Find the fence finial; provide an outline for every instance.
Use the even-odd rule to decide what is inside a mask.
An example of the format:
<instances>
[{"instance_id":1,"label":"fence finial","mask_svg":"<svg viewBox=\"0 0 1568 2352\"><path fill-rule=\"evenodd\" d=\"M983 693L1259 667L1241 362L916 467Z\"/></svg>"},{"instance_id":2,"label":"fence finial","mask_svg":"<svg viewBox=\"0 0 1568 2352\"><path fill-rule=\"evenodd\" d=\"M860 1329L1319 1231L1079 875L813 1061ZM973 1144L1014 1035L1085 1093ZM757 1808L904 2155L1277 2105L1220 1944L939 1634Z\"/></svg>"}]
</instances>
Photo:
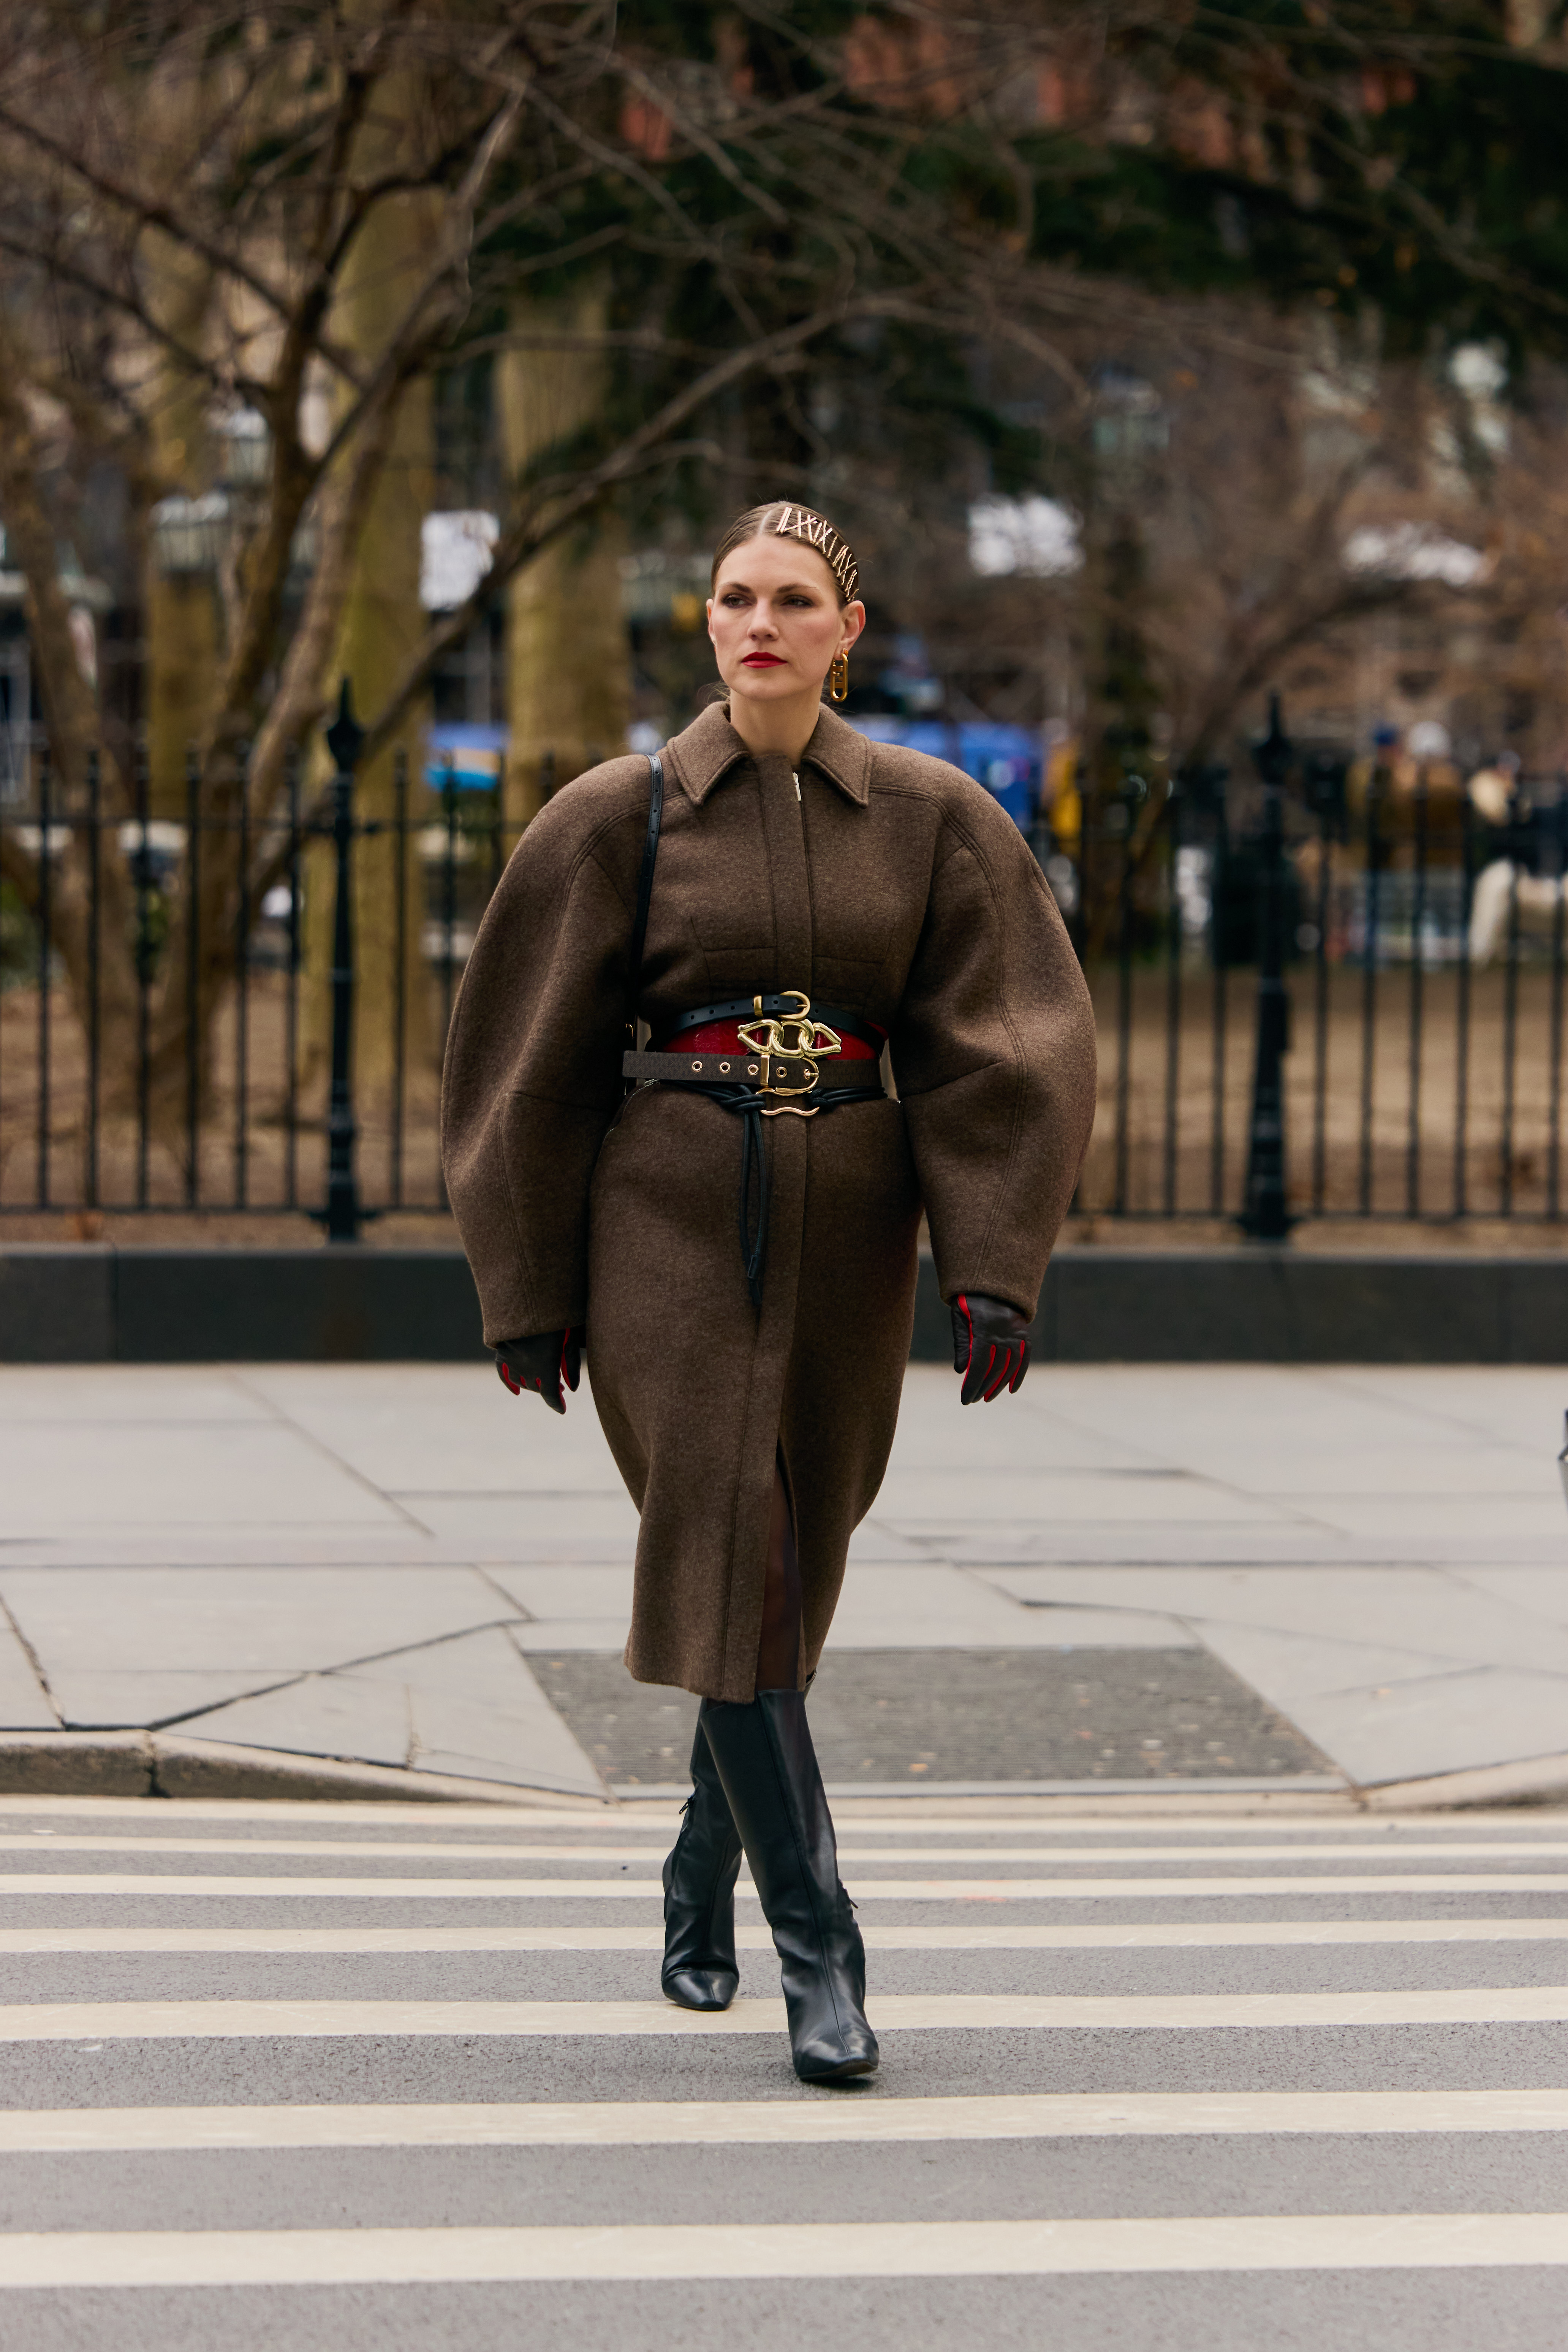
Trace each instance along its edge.
<instances>
[{"instance_id":1,"label":"fence finial","mask_svg":"<svg viewBox=\"0 0 1568 2352\"><path fill-rule=\"evenodd\" d=\"M338 712L331 725L325 732L325 740L339 772L352 771L356 764L359 751L367 732L353 715L352 680L345 674L341 681Z\"/></svg>"}]
</instances>

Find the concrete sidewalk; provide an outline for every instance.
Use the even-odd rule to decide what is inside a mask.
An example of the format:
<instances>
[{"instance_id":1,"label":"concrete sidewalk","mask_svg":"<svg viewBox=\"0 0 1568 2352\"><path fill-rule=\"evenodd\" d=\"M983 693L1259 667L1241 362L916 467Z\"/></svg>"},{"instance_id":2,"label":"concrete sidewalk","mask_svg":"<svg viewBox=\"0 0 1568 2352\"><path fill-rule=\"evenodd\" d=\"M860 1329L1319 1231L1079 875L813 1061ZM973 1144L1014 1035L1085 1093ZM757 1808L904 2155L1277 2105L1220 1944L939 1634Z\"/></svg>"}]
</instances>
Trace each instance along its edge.
<instances>
[{"instance_id":1,"label":"concrete sidewalk","mask_svg":"<svg viewBox=\"0 0 1568 2352\"><path fill-rule=\"evenodd\" d=\"M813 1710L829 1781L868 1789L1037 1785L1383 1792L1386 1801L1562 1793L1568 1786L1568 1520L1553 1463L1568 1381L1553 1370L1039 1366L1017 1398L963 1412L950 1371L911 1366L893 1464L875 1513L860 1532ZM680 1784L693 1701L632 1685L621 1666L636 1523L584 1393L563 1422L509 1397L483 1365L0 1369L0 1744L10 1785L41 1785L39 1758L117 1752L103 1733L146 1733L189 1769L330 1757L385 1769L385 1786L436 1792L442 1780L584 1796Z\"/></svg>"}]
</instances>

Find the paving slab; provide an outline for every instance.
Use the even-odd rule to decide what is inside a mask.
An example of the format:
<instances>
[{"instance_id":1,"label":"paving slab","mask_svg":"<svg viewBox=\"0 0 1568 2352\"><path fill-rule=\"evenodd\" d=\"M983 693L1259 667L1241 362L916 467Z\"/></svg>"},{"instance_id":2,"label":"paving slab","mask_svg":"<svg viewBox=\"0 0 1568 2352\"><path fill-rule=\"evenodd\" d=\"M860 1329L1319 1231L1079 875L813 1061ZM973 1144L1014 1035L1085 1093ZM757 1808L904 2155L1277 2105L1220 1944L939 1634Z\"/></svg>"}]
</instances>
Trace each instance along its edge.
<instances>
[{"instance_id":1,"label":"paving slab","mask_svg":"<svg viewBox=\"0 0 1568 2352\"><path fill-rule=\"evenodd\" d=\"M9 1625L0 1623L0 1726L10 1729L57 1730L62 1727L23 1643Z\"/></svg>"},{"instance_id":2,"label":"paving slab","mask_svg":"<svg viewBox=\"0 0 1568 2352\"><path fill-rule=\"evenodd\" d=\"M1037 1364L1020 1396L964 1412L944 1367L911 1365L888 1480L856 1544L814 1710L820 1727L873 1760L838 1759L834 1774L896 1784L915 1767L980 1781L1321 1773L1325 1758L1370 1787L1502 1768L1518 1774L1568 1748L1568 1525L1554 1465L1568 1382L1552 1370ZM219 1753L343 1757L433 1780L594 1792L609 1748L639 1780L666 1778L691 1713L685 1695L640 1692L622 1668L637 1524L585 1394L560 1420L501 1391L488 1364L0 1368L0 1731L171 1725ZM606 1738L555 1704L574 1674L624 1726ZM868 1709L900 1727L889 1746L860 1730ZM992 1696L965 1715L979 1674Z\"/></svg>"},{"instance_id":3,"label":"paving slab","mask_svg":"<svg viewBox=\"0 0 1568 2352\"><path fill-rule=\"evenodd\" d=\"M1545 1757L1561 1750L1568 1727L1568 1676L1535 1675L1510 1670L1481 1668L1323 1695L1298 1703L1291 1711L1296 1723L1312 1733L1356 1782L1377 1785L1498 1765L1515 1758Z\"/></svg>"},{"instance_id":4,"label":"paving slab","mask_svg":"<svg viewBox=\"0 0 1568 2352\"><path fill-rule=\"evenodd\" d=\"M1533 1458L1521 1447L1510 1450L1462 1427L1446 1428L1436 1423L1419 1444L1405 1436L1396 1444L1360 1446L1251 1446L1234 1456L1215 1454L1214 1476L1237 1494L1265 1496L1307 1516L1321 1510L1326 1497L1334 1505L1363 1500L1419 1517L1423 1510L1444 1510L1452 1497L1469 1504L1563 1501L1551 1457Z\"/></svg>"},{"instance_id":5,"label":"paving slab","mask_svg":"<svg viewBox=\"0 0 1568 2352\"><path fill-rule=\"evenodd\" d=\"M308 1675L260 1696L239 1696L235 1704L212 1707L182 1721L181 1729L188 1737L289 1753L355 1759L373 1763L408 1767L413 1741L411 1713L404 1685L348 1674Z\"/></svg>"},{"instance_id":6,"label":"paving slab","mask_svg":"<svg viewBox=\"0 0 1568 2352\"><path fill-rule=\"evenodd\" d=\"M1068 1647L1093 1637L1083 1630L1084 1619L1100 1627L1114 1621L1122 1627L1114 1647L1189 1646L1193 1638L1167 1615L1103 1611L1046 1612L1023 1609L983 1580L948 1565L916 1564L893 1566L851 1566L846 1577L833 1626L832 1646L836 1649L1025 1649Z\"/></svg>"},{"instance_id":7,"label":"paving slab","mask_svg":"<svg viewBox=\"0 0 1568 2352\"><path fill-rule=\"evenodd\" d=\"M516 1492L471 1496L459 1494L405 1492L397 1497L405 1512L449 1551L503 1548L511 1558L546 1561L573 1558L607 1562L632 1559L637 1537L637 1513L623 1489L616 1495Z\"/></svg>"},{"instance_id":8,"label":"paving slab","mask_svg":"<svg viewBox=\"0 0 1568 2352\"><path fill-rule=\"evenodd\" d=\"M338 1367L264 1367L247 1370L244 1381L256 1399L381 1489L470 1496L533 1492L624 1494L619 1476L584 1387L580 1402L565 1418L522 1412L497 1378L466 1366L356 1366L354 1382L347 1387Z\"/></svg>"},{"instance_id":9,"label":"paving slab","mask_svg":"<svg viewBox=\"0 0 1568 2352\"><path fill-rule=\"evenodd\" d=\"M932 1552L921 1537L908 1535L884 1526L873 1517L861 1523L851 1537L848 1554L849 1565L931 1565Z\"/></svg>"},{"instance_id":10,"label":"paving slab","mask_svg":"<svg viewBox=\"0 0 1568 2352\"><path fill-rule=\"evenodd\" d=\"M1333 1640L1352 1629L1355 1639L1397 1648L1415 1647L1451 1664L1481 1664L1568 1672L1568 1641L1563 1630L1436 1570L1418 1568L1236 1568L1225 1570L1141 1568L1099 1569L994 1569L987 1580L1021 1601L1110 1603L1163 1610L1198 1624L1226 1622Z\"/></svg>"},{"instance_id":11,"label":"paving slab","mask_svg":"<svg viewBox=\"0 0 1568 2352\"><path fill-rule=\"evenodd\" d=\"M634 1579L631 1566L569 1565L497 1568L490 1572L490 1581L533 1621L605 1619L619 1627L622 1641L630 1623Z\"/></svg>"},{"instance_id":12,"label":"paving slab","mask_svg":"<svg viewBox=\"0 0 1568 2352\"><path fill-rule=\"evenodd\" d=\"M969 1524L1019 1520L1059 1524L1065 1520L1153 1521L1163 1526L1189 1520L1219 1526L1238 1521L1277 1522L1284 1516L1310 1516L1298 1506L1285 1514L1271 1498L1239 1494L1218 1483L1178 1468L1143 1468L1109 1472L993 1468L962 1471L922 1467L892 1474L879 1500L878 1518L902 1530L934 1517L948 1519L958 1514Z\"/></svg>"},{"instance_id":13,"label":"paving slab","mask_svg":"<svg viewBox=\"0 0 1568 2352\"><path fill-rule=\"evenodd\" d=\"M565 1652L594 1652L620 1658L625 1651L630 1619L629 1610L623 1620L604 1617L562 1618L542 1622L521 1622L510 1630L520 1649L528 1655Z\"/></svg>"},{"instance_id":14,"label":"paving slab","mask_svg":"<svg viewBox=\"0 0 1568 2352\"><path fill-rule=\"evenodd\" d=\"M1357 1536L1318 1521L1236 1522L1225 1525L1101 1521L1043 1525L1026 1522L934 1521L900 1530L904 1540L968 1565L1219 1566L1440 1565L1468 1569L1478 1564L1538 1566L1562 1560L1563 1534L1543 1519L1537 1533L1526 1535L1487 1528L1463 1536L1428 1522L1419 1532L1412 1531L1405 1515L1397 1515L1393 1530L1377 1536Z\"/></svg>"},{"instance_id":15,"label":"paving slab","mask_svg":"<svg viewBox=\"0 0 1568 2352\"><path fill-rule=\"evenodd\" d=\"M889 1464L890 1475L900 1479L906 1471L1016 1469L1025 1461L1034 1469L1109 1471L1158 1467L1168 1460L1163 1451L1133 1435L1083 1426L1045 1397L1035 1398L1037 1373L1032 1371L1026 1387L1007 1399L1007 1421L987 1410L962 1409L955 1414L944 1376L908 1382Z\"/></svg>"},{"instance_id":16,"label":"paving slab","mask_svg":"<svg viewBox=\"0 0 1568 2352\"><path fill-rule=\"evenodd\" d=\"M162 1527L357 1523L391 1528L405 1520L396 1505L298 1433L269 1423L82 1420L0 1425L0 1491L5 1496L5 1532L10 1536L151 1521Z\"/></svg>"},{"instance_id":17,"label":"paving slab","mask_svg":"<svg viewBox=\"0 0 1568 2352\"><path fill-rule=\"evenodd\" d=\"M1488 1367L1483 1376L1472 1369L1443 1365L1340 1368L1333 1376L1337 1388L1348 1394L1363 1396L1485 1433L1524 1449L1533 1460L1540 1458L1543 1448L1561 1444L1564 1409L1568 1409L1568 1381L1559 1367Z\"/></svg>"},{"instance_id":18,"label":"paving slab","mask_svg":"<svg viewBox=\"0 0 1568 2352\"><path fill-rule=\"evenodd\" d=\"M26 1633L64 1723L71 1727L163 1723L295 1676L494 1622L514 1613L514 1603L470 1568L253 1569L202 1567L186 1569L33 1569L0 1570L0 1597Z\"/></svg>"},{"instance_id":19,"label":"paving slab","mask_svg":"<svg viewBox=\"0 0 1568 2352\"><path fill-rule=\"evenodd\" d=\"M428 1645L339 1674L310 1676L291 1686L193 1718L182 1726L186 1735L296 1753L353 1757L422 1771L602 1795L600 1777L505 1631L495 1628Z\"/></svg>"},{"instance_id":20,"label":"paving slab","mask_svg":"<svg viewBox=\"0 0 1568 2352\"><path fill-rule=\"evenodd\" d=\"M1402 1373L1352 1370L1311 1370L1278 1366L1163 1368L1131 1366L1032 1367L1029 1378L1078 1424L1126 1441L1133 1429L1155 1459L1180 1463L1205 1475L1249 1486L1259 1471L1284 1489L1333 1490L1328 1465L1361 1464L1375 1482L1380 1462L1420 1465L1417 1489L1444 1475L1448 1458L1489 1454L1512 1461L1511 1471L1498 1462L1502 1489L1541 1486L1560 1443L1565 1387L1561 1372L1436 1368ZM1397 1492L1406 1481L1391 1475L1386 1489Z\"/></svg>"},{"instance_id":21,"label":"paving slab","mask_svg":"<svg viewBox=\"0 0 1568 2352\"><path fill-rule=\"evenodd\" d=\"M29 1366L0 1365L0 1427L54 1423L79 1428L83 1422L158 1425L168 1423L264 1422L272 1417L267 1406L228 1368L57 1364Z\"/></svg>"},{"instance_id":22,"label":"paving slab","mask_svg":"<svg viewBox=\"0 0 1568 2352\"><path fill-rule=\"evenodd\" d=\"M1293 1710L1320 1696L1419 1681L1457 1671L1451 1661L1429 1653L1359 1640L1350 1628L1345 1639L1331 1639L1255 1626L1226 1623L1212 1619L1201 1620L1203 1643L1256 1686L1268 1688L1277 1703Z\"/></svg>"},{"instance_id":23,"label":"paving slab","mask_svg":"<svg viewBox=\"0 0 1568 2352\"><path fill-rule=\"evenodd\" d=\"M1464 1582L1505 1601L1519 1612L1542 1617L1554 1625L1568 1625L1568 1563L1555 1568L1468 1568L1460 1572Z\"/></svg>"},{"instance_id":24,"label":"paving slab","mask_svg":"<svg viewBox=\"0 0 1568 2352\"><path fill-rule=\"evenodd\" d=\"M1563 1534L1563 1496L1546 1488L1539 1494L1469 1493L1304 1495L1280 1497L1285 1506L1357 1539L1399 1537L1421 1549L1436 1539L1447 1545L1467 1544L1472 1556L1485 1559L1500 1537L1561 1544Z\"/></svg>"}]
</instances>

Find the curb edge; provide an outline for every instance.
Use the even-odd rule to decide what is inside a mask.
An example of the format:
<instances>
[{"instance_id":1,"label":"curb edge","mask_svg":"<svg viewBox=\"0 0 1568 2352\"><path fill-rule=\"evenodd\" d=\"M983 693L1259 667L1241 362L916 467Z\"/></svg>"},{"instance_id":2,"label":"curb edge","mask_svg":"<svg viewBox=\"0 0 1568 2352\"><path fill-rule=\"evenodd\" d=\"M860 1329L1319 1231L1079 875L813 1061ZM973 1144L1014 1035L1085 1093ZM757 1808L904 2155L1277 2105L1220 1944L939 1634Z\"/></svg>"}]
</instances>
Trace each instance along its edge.
<instances>
[{"instance_id":1,"label":"curb edge","mask_svg":"<svg viewBox=\"0 0 1568 2352\"><path fill-rule=\"evenodd\" d=\"M1466 1808L1473 1806L1568 1803L1568 1752L1382 1784L1355 1788L1358 1803L1370 1812Z\"/></svg>"},{"instance_id":2,"label":"curb edge","mask_svg":"<svg viewBox=\"0 0 1568 2352\"><path fill-rule=\"evenodd\" d=\"M600 1814L616 1801L610 1796L543 1782L522 1786L367 1763L351 1759L299 1754L144 1731L23 1733L0 1731L0 1795L163 1799L241 1798L389 1801L429 1804L481 1802L521 1809L578 1805L588 1814Z\"/></svg>"}]
</instances>

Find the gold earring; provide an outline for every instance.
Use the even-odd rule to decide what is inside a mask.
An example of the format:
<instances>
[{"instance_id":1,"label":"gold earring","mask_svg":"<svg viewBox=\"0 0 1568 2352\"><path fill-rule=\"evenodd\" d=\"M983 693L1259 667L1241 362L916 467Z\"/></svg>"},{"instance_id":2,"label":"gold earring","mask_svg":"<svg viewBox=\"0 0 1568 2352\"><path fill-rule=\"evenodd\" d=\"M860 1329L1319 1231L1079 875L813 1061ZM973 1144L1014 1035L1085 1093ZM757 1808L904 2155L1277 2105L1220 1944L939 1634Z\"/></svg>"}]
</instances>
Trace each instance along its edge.
<instances>
[{"instance_id":1,"label":"gold earring","mask_svg":"<svg viewBox=\"0 0 1568 2352\"><path fill-rule=\"evenodd\" d=\"M834 703L842 703L847 699L848 689L848 669L847 648L843 648L835 656L828 674L829 693Z\"/></svg>"}]
</instances>

